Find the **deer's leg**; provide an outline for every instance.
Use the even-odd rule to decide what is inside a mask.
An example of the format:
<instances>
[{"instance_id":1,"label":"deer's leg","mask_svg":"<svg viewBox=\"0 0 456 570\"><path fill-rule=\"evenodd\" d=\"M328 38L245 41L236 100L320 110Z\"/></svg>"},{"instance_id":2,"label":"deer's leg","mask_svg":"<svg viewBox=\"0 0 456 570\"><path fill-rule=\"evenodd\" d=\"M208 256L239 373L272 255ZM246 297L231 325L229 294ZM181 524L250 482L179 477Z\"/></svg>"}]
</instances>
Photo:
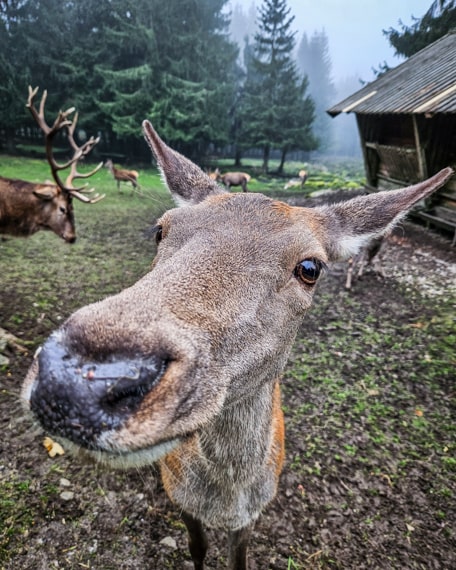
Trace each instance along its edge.
<instances>
[{"instance_id":1,"label":"deer's leg","mask_svg":"<svg viewBox=\"0 0 456 570\"><path fill-rule=\"evenodd\" d=\"M249 525L239 530L229 532L228 539L229 537L229 547L228 570L248 570L248 559L247 557L249 540L254 526L254 522Z\"/></svg>"},{"instance_id":2,"label":"deer's leg","mask_svg":"<svg viewBox=\"0 0 456 570\"><path fill-rule=\"evenodd\" d=\"M385 275L381 263L379 255L383 248L385 242L383 237L376 240L373 245L369 248L368 253L368 263L372 263L373 268L375 272L383 278L385 277Z\"/></svg>"},{"instance_id":3,"label":"deer's leg","mask_svg":"<svg viewBox=\"0 0 456 570\"><path fill-rule=\"evenodd\" d=\"M366 252L363 252L363 253L360 258L359 262L359 266L357 274L357 278L360 279L363 275L365 267L370 263L366 258Z\"/></svg>"},{"instance_id":4,"label":"deer's leg","mask_svg":"<svg viewBox=\"0 0 456 570\"><path fill-rule=\"evenodd\" d=\"M208 546L208 541L201 522L188 513L182 512L182 518L187 528L189 536L189 549L194 565L195 570L204 570L204 561Z\"/></svg>"},{"instance_id":5,"label":"deer's leg","mask_svg":"<svg viewBox=\"0 0 456 570\"><path fill-rule=\"evenodd\" d=\"M348 260L348 265L346 281L345 286L346 289L351 289L352 279L353 267L354 263L354 259L353 257Z\"/></svg>"},{"instance_id":6,"label":"deer's leg","mask_svg":"<svg viewBox=\"0 0 456 570\"><path fill-rule=\"evenodd\" d=\"M374 270L380 277L385 278L385 274L380 260L377 256L372 263Z\"/></svg>"}]
</instances>

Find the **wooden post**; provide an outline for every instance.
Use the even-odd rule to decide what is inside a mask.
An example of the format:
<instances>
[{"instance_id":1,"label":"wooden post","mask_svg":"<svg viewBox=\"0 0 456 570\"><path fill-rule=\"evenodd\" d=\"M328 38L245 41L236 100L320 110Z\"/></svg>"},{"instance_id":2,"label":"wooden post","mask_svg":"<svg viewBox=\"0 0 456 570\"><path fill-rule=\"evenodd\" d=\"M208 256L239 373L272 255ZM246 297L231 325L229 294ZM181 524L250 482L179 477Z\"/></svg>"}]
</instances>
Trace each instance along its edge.
<instances>
[{"instance_id":1,"label":"wooden post","mask_svg":"<svg viewBox=\"0 0 456 570\"><path fill-rule=\"evenodd\" d=\"M427 172L427 168L424 150L421 145L417 117L415 114L412 114L413 127L418 164L419 172L419 181L426 179L428 176Z\"/></svg>"}]
</instances>

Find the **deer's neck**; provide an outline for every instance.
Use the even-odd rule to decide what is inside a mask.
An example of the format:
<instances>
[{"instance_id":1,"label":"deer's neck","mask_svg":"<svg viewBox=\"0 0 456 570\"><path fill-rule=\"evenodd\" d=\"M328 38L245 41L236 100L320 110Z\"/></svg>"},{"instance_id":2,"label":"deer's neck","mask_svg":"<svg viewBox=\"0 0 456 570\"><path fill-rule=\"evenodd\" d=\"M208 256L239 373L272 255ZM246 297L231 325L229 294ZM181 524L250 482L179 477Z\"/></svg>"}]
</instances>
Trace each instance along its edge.
<instances>
[{"instance_id":1,"label":"deer's neck","mask_svg":"<svg viewBox=\"0 0 456 570\"><path fill-rule=\"evenodd\" d=\"M271 450L273 446L273 399L275 387L274 383L269 383L260 387L254 394L228 406L208 425L191 437L188 441L165 457L161 464L162 475L166 490L171 499L186 511L192 514L210 526L218 527L239 528L245 525L255 512L254 519L274 495L277 481L277 474L271 465Z\"/></svg>"},{"instance_id":2,"label":"deer's neck","mask_svg":"<svg viewBox=\"0 0 456 570\"><path fill-rule=\"evenodd\" d=\"M213 471L213 475L227 483L231 481L240 483L251 478L251 470L262 466L270 445L271 433L271 421L272 399L274 384L268 383L256 390L254 394L232 403L224 408L222 412L203 430L199 434L199 441L201 452L210 464Z\"/></svg>"}]
</instances>

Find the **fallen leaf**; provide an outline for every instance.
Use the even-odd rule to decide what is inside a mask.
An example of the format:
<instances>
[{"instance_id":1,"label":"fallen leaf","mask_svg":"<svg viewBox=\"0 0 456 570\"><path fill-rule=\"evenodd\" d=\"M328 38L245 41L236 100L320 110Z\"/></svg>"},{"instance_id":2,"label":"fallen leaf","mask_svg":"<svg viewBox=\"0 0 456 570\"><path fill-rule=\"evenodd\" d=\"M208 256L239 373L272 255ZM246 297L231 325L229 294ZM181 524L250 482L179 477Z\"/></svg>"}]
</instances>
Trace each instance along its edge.
<instances>
[{"instance_id":1,"label":"fallen leaf","mask_svg":"<svg viewBox=\"0 0 456 570\"><path fill-rule=\"evenodd\" d=\"M57 455L62 455L64 454L64 450L61 445L53 440L49 437L45 437L43 441L43 445L46 449L47 450L50 457L54 457Z\"/></svg>"}]
</instances>

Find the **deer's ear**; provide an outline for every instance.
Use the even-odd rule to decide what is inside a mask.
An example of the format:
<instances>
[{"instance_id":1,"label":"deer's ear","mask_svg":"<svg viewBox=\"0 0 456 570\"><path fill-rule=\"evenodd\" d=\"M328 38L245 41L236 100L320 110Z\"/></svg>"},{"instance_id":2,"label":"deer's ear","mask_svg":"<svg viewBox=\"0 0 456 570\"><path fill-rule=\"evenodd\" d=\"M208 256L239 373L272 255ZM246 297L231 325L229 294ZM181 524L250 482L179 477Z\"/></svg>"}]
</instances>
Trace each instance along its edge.
<instances>
[{"instance_id":1,"label":"deer's ear","mask_svg":"<svg viewBox=\"0 0 456 570\"><path fill-rule=\"evenodd\" d=\"M384 235L405 215L412 206L445 184L453 174L453 169L445 168L431 178L413 186L396 190L379 192L355 198L343 203L319 207L315 209L322 217L325 229L325 235L324 239L329 259L335 261L349 258L357 253L362 246L367 244L371 239Z\"/></svg>"},{"instance_id":2,"label":"deer's ear","mask_svg":"<svg viewBox=\"0 0 456 570\"><path fill-rule=\"evenodd\" d=\"M154 155L163 178L169 189L173 198L178 206L185 205L192 205L200 202L211 195L227 193L223 189L196 165L191 161L169 147L161 140L149 121L145 120L142 125L145 138L151 149Z\"/></svg>"},{"instance_id":3,"label":"deer's ear","mask_svg":"<svg viewBox=\"0 0 456 570\"><path fill-rule=\"evenodd\" d=\"M61 190L55 185L44 185L41 187L37 187L33 190L33 194L37 197L44 200L51 200L55 198Z\"/></svg>"}]
</instances>

